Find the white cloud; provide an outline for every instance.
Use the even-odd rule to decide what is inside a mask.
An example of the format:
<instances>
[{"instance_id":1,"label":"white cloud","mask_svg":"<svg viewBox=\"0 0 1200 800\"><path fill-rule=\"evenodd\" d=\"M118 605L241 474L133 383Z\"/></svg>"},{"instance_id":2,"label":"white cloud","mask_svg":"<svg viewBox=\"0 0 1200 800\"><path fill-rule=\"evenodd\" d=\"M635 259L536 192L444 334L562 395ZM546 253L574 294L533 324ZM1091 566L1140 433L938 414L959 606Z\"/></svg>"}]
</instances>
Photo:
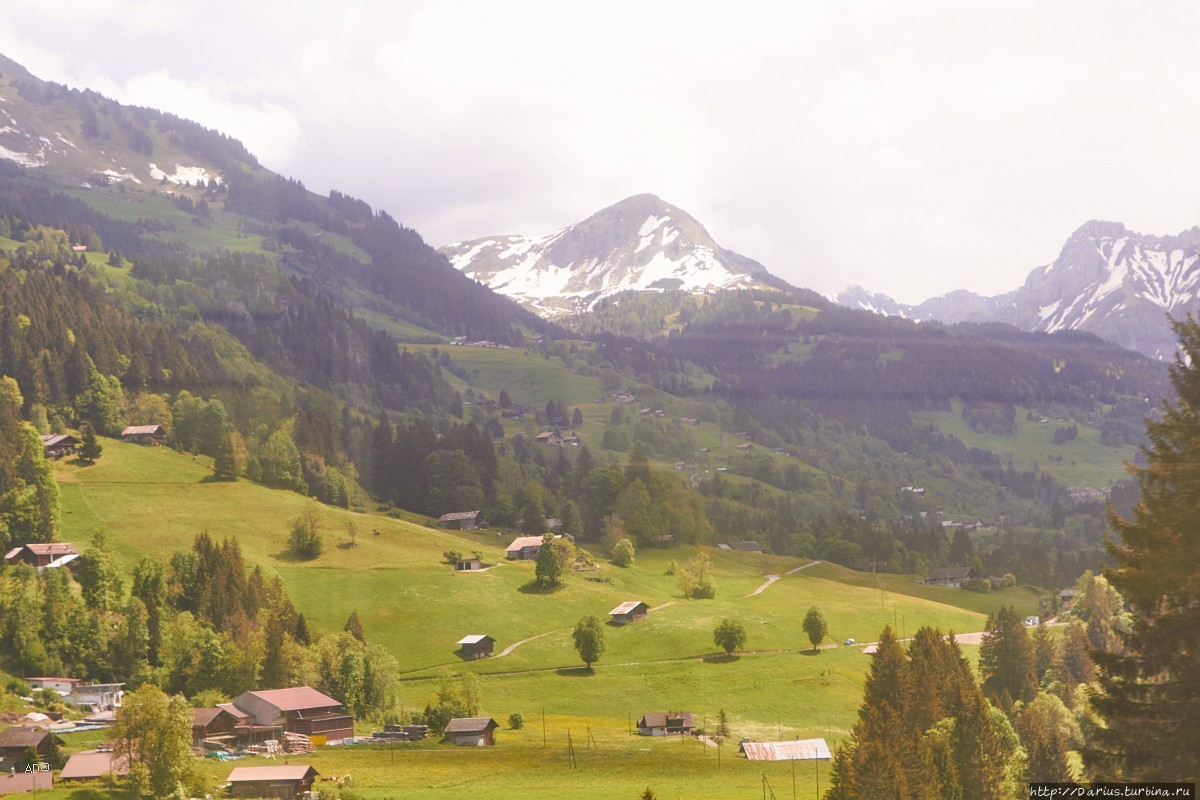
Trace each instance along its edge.
<instances>
[{"instance_id":1,"label":"white cloud","mask_svg":"<svg viewBox=\"0 0 1200 800\"><path fill-rule=\"evenodd\" d=\"M16 0L6 7L13 25L0 32L0 49L41 75L187 116L240 138L267 164L321 191L337 187L386 209L436 243L497 233L538 232L565 225L630 194L649 191L695 214L720 243L757 259L791 282L829 291L854 282L912 301L960 287L993 294L1017 286L1030 268L1053 259L1066 235L1090 217L1113 218L1150 233L1173 233L1194 223L1200 204L1194 180L1200 154L1189 139L1197 121L1199 51L1191 41L1200 8L1161 9L1108 2L952 2L817 4L681 2L586 4L541 1L361 3L338 9L317 2L171 4L168 11L134 9L131 0L47 4Z\"/></svg>"}]
</instances>

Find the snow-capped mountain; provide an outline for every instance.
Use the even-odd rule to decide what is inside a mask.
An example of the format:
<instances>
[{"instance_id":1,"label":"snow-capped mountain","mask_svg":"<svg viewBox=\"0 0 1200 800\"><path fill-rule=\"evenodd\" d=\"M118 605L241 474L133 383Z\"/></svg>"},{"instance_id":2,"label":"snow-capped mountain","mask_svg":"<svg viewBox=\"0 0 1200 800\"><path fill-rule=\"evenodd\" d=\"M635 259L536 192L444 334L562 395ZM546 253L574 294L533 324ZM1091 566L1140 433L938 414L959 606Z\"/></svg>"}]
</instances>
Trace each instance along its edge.
<instances>
[{"instance_id":1,"label":"snow-capped mountain","mask_svg":"<svg viewBox=\"0 0 1200 800\"><path fill-rule=\"evenodd\" d=\"M1116 222L1090 221L1071 234L1054 263L1033 270L1020 288L999 296L985 297L961 290L911 306L854 286L836 298L843 305L916 319L948 322L975 321L1002 321L1026 330L1050 332L1066 330L1086 331L1157 358L1170 358L1176 350L1176 339L1167 319L1200 311L1200 228L1194 227L1175 236L1152 236L1135 233Z\"/></svg>"},{"instance_id":2,"label":"snow-capped mountain","mask_svg":"<svg viewBox=\"0 0 1200 800\"><path fill-rule=\"evenodd\" d=\"M623 291L677 289L690 291L748 288L772 279L760 263L719 247L699 222L682 210L648 193L626 199L570 226L547 234L499 236L451 244L439 248L455 267L498 292L510 297L548 318L589 308L600 299Z\"/></svg>"}]
</instances>

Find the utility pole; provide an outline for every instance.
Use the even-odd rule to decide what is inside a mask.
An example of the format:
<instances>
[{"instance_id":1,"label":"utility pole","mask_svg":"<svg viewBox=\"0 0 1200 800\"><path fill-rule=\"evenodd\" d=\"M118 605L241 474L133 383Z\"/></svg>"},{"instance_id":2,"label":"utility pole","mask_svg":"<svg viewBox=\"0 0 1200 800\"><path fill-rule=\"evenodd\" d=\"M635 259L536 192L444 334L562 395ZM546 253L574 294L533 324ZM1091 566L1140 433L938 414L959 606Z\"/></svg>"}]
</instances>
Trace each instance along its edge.
<instances>
[{"instance_id":1,"label":"utility pole","mask_svg":"<svg viewBox=\"0 0 1200 800\"><path fill-rule=\"evenodd\" d=\"M544 706L542 709L543 735L543 747L544 749L547 745L546 722Z\"/></svg>"}]
</instances>

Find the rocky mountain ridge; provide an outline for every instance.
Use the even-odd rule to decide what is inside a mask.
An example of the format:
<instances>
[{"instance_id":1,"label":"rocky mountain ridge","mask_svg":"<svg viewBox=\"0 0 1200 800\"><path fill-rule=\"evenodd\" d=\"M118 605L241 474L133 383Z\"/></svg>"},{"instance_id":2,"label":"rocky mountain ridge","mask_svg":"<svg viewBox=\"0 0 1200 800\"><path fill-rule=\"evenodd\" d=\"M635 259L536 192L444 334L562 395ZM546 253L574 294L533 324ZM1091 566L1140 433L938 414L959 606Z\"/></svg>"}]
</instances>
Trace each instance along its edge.
<instances>
[{"instance_id":1,"label":"rocky mountain ridge","mask_svg":"<svg viewBox=\"0 0 1200 800\"><path fill-rule=\"evenodd\" d=\"M455 267L498 292L517 301L545 317L555 317L591 308L600 299L628 290L656 290L673 289L689 291L750 288L775 281L758 262L720 247L693 216L651 194L640 194L621 201L567 227L546 234L497 236L450 244L439 249Z\"/></svg>"}]
</instances>

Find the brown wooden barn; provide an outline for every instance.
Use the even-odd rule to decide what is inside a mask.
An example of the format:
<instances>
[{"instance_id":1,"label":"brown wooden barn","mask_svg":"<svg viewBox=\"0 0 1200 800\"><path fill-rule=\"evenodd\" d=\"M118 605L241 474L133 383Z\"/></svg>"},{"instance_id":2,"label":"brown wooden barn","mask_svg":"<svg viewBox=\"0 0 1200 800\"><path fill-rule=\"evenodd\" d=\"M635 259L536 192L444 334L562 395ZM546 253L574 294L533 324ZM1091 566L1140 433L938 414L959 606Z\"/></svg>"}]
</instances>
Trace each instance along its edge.
<instances>
[{"instance_id":1,"label":"brown wooden barn","mask_svg":"<svg viewBox=\"0 0 1200 800\"><path fill-rule=\"evenodd\" d=\"M277 765L279 766L239 767L233 770L227 780L231 797L258 798L279 798L283 800L292 800L311 790L315 779L320 774L310 765Z\"/></svg>"},{"instance_id":2,"label":"brown wooden barn","mask_svg":"<svg viewBox=\"0 0 1200 800\"><path fill-rule=\"evenodd\" d=\"M73 544L60 542L31 543L13 548L5 554L5 561L11 564L26 563L40 570L47 568L53 568L66 565L78 558L79 552Z\"/></svg>"},{"instance_id":3,"label":"brown wooden barn","mask_svg":"<svg viewBox=\"0 0 1200 800\"><path fill-rule=\"evenodd\" d=\"M57 736L42 728L35 726L12 726L0 732L0 758L6 761L14 760L20 763L13 765L23 769L29 749L33 749L43 761L52 760L56 755L57 746L62 744Z\"/></svg>"},{"instance_id":4,"label":"brown wooden barn","mask_svg":"<svg viewBox=\"0 0 1200 800\"><path fill-rule=\"evenodd\" d=\"M469 635L458 641L457 643L464 658L473 659L488 657L493 655L495 640L491 637L487 635Z\"/></svg>"},{"instance_id":5,"label":"brown wooden barn","mask_svg":"<svg viewBox=\"0 0 1200 800\"><path fill-rule=\"evenodd\" d=\"M648 616L649 608L645 602L639 601L628 601L621 604L609 612L612 618L613 624L624 625L639 620L644 619Z\"/></svg>"},{"instance_id":6,"label":"brown wooden barn","mask_svg":"<svg viewBox=\"0 0 1200 800\"><path fill-rule=\"evenodd\" d=\"M453 744L463 746L489 746L494 745L494 732L499 725L492 718L455 718L450 721L444 730L445 740Z\"/></svg>"},{"instance_id":7,"label":"brown wooden barn","mask_svg":"<svg viewBox=\"0 0 1200 800\"><path fill-rule=\"evenodd\" d=\"M695 726L692 711L669 712L647 712L638 720L638 733L642 735L657 736L691 733Z\"/></svg>"},{"instance_id":8,"label":"brown wooden barn","mask_svg":"<svg viewBox=\"0 0 1200 800\"><path fill-rule=\"evenodd\" d=\"M216 707L193 709L192 735L194 747L200 747L202 742L206 740L232 744L237 737L236 728L239 723L239 719L227 710Z\"/></svg>"},{"instance_id":9,"label":"brown wooden barn","mask_svg":"<svg viewBox=\"0 0 1200 800\"><path fill-rule=\"evenodd\" d=\"M298 733L315 738L324 737L326 743L339 742L353 737L354 717L343 710L341 702L306 686L283 689L246 692L233 700L233 705L248 715L255 726L282 726L287 732Z\"/></svg>"},{"instance_id":10,"label":"brown wooden barn","mask_svg":"<svg viewBox=\"0 0 1200 800\"><path fill-rule=\"evenodd\" d=\"M159 425L142 425L140 426L130 426L124 429L121 434L123 441L140 444L157 445L166 444L166 435L164 429Z\"/></svg>"},{"instance_id":11,"label":"brown wooden barn","mask_svg":"<svg viewBox=\"0 0 1200 800\"><path fill-rule=\"evenodd\" d=\"M444 514L439 518L437 524L441 527L456 530L469 530L479 528L487 528L487 524L480 510L475 511L455 512Z\"/></svg>"}]
</instances>

